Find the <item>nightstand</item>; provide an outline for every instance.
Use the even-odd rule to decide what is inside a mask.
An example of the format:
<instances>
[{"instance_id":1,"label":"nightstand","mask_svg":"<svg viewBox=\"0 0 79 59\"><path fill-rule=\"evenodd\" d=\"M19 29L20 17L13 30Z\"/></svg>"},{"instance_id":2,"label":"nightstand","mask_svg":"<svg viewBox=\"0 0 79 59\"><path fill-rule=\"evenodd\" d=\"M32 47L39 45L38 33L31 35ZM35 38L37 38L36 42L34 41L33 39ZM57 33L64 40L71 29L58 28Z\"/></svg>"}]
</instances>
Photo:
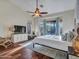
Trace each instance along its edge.
<instances>
[{"instance_id":1,"label":"nightstand","mask_svg":"<svg viewBox=\"0 0 79 59\"><path fill-rule=\"evenodd\" d=\"M79 56L75 55L74 52L73 48L69 46L68 48L69 58L70 59L79 59Z\"/></svg>"},{"instance_id":2,"label":"nightstand","mask_svg":"<svg viewBox=\"0 0 79 59\"><path fill-rule=\"evenodd\" d=\"M35 38L37 36L35 35L28 35L28 40L31 40Z\"/></svg>"}]
</instances>

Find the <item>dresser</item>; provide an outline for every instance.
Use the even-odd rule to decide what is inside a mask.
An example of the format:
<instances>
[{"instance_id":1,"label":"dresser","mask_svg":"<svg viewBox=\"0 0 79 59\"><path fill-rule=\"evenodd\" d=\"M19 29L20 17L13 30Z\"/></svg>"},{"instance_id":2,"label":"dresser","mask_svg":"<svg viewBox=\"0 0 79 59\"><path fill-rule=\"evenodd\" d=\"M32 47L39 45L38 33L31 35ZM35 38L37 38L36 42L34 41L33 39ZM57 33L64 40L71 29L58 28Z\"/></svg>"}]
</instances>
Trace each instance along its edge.
<instances>
[{"instance_id":1,"label":"dresser","mask_svg":"<svg viewBox=\"0 0 79 59\"><path fill-rule=\"evenodd\" d=\"M19 42L25 41L28 40L28 34L14 34L13 37L14 43Z\"/></svg>"}]
</instances>

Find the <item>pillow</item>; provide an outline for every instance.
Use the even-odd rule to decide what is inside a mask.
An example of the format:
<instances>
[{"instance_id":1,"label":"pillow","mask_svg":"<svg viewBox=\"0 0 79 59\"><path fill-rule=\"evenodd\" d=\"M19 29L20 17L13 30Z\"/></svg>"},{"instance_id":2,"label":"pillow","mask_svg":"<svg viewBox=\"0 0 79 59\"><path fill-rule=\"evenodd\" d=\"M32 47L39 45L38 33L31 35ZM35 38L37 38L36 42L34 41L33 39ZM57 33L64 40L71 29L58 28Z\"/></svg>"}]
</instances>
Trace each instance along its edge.
<instances>
[{"instance_id":1,"label":"pillow","mask_svg":"<svg viewBox=\"0 0 79 59\"><path fill-rule=\"evenodd\" d=\"M63 33L61 37L63 41L67 41L67 34L69 33L65 33L64 35Z\"/></svg>"},{"instance_id":2,"label":"pillow","mask_svg":"<svg viewBox=\"0 0 79 59\"><path fill-rule=\"evenodd\" d=\"M71 42L74 37L74 36L73 32L69 31L67 41Z\"/></svg>"}]
</instances>

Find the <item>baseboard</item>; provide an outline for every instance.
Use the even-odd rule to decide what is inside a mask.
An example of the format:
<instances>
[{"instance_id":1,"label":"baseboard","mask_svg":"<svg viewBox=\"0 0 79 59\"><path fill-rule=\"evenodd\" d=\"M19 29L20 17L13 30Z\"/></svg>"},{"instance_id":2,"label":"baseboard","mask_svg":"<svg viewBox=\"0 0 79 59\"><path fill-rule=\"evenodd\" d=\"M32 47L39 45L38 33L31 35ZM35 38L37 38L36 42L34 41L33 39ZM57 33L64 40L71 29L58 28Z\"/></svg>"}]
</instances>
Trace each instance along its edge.
<instances>
[{"instance_id":1,"label":"baseboard","mask_svg":"<svg viewBox=\"0 0 79 59\"><path fill-rule=\"evenodd\" d=\"M30 40L26 40L18 42L14 43L17 44L23 43L27 41L28 41Z\"/></svg>"}]
</instances>

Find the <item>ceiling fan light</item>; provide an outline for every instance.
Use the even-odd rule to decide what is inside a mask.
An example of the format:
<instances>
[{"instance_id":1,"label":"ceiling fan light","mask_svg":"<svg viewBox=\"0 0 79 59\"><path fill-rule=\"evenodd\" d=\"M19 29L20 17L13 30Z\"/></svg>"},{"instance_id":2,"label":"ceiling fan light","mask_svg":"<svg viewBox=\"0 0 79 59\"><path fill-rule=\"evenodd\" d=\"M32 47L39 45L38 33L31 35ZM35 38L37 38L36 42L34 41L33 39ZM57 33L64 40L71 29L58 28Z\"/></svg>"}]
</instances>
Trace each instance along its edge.
<instances>
[{"instance_id":1,"label":"ceiling fan light","mask_svg":"<svg viewBox=\"0 0 79 59\"><path fill-rule=\"evenodd\" d=\"M39 14L35 14L35 16L39 16Z\"/></svg>"},{"instance_id":2,"label":"ceiling fan light","mask_svg":"<svg viewBox=\"0 0 79 59\"><path fill-rule=\"evenodd\" d=\"M40 12L39 9L36 9L35 14L35 16L40 16Z\"/></svg>"},{"instance_id":3,"label":"ceiling fan light","mask_svg":"<svg viewBox=\"0 0 79 59\"><path fill-rule=\"evenodd\" d=\"M35 13L35 16L39 16L40 14L39 13Z\"/></svg>"}]
</instances>

